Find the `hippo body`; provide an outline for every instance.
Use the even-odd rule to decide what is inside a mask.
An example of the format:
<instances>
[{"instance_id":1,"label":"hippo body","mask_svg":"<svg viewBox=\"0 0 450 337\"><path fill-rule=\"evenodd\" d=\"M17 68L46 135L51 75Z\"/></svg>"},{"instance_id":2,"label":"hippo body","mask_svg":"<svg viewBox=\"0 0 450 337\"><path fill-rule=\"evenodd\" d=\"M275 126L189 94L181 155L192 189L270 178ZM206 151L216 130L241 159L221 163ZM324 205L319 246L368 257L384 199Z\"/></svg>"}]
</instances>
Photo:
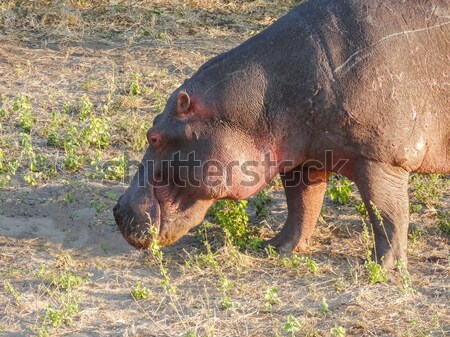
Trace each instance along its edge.
<instances>
[{"instance_id":1,"label":"hippo body","mask_svg":"<svg viewBox=\"0 0 450 337\"><path fill-rule=\"evenodd\" d=\"M235 48L208 61L197 72L172 94L163 113L155 118L153 127L148 132L149 147L135 178L114 209L117 224L128 241L137 247L147 247L151 241L148 231L149 226L156 226L159 232L158 239L163 245L173 242L202 220L208 208L219 198L242 199L257 193L277 174L281 175L287 199L288 215L285 225L279 234L268 242L284 253L303 248L307 244L321 209L328 176L335 171L355 182L370 215L376 241L375 258L390 268L398 259L406 263L407 230L409 221L408 193L408 177L411 172L436 173L450 173L450 95L448 91L450 80L450 16L448 0L418 1L310 0L297 7L265 30ZM223 164L228 169L210 174L211 162ZM188 158L191 153L204 167L197 170ZM173 160L175 153L185 159L184 166ZM181 181L201 181L197 184L180 184ZM164 160L173 170L162 170ZM228 170L231 161L240 163ZM384 220L380 226L378 211ZM252 162L243 169L242 162Z\"/></svg>"}]
</instances>

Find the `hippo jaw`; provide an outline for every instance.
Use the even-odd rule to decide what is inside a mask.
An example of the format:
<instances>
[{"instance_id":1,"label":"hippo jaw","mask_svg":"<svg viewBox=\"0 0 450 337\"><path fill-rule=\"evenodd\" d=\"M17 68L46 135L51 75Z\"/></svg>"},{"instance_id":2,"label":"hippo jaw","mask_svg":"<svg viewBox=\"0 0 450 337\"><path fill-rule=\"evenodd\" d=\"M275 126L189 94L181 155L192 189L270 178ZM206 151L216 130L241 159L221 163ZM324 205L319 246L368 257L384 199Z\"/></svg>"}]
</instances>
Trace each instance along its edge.
<instances>
[{"instance_id":1,"label":"hippo jaw","mask_svg":"<svg viewBox=\"0 0 450 337\"><path fill-rule=\"evenodd\" d=\"M176 241L193 227L201 223L207 211L215 200L196 200L195 196L179 193L176 188L154 186L140 187L130 186L126 193L119 198L117 203L113 210L116 223L127 242L136 248L141 249L148 249L152 243L153 239L157 240L160 246L166 246Z\"/></svg>"}]
</instances>

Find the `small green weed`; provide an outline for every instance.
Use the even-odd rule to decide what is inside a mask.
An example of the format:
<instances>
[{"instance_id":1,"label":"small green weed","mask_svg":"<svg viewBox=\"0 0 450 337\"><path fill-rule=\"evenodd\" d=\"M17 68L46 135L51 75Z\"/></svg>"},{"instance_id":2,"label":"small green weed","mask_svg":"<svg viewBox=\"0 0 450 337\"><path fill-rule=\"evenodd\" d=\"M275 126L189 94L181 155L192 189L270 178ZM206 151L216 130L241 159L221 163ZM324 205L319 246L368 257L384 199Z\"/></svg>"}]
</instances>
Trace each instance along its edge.
<instances>
[{"instance_id":1,"label":"small green weed","mask_svg":"<svg viewBox=\"0 0 450 337\"><path fill-rule=\"evenodd\" d=\"M232 282L224 276L222 276L221 279L219 288L222 292L223 293L223 297L221 297L219 301L220 307L222 310L226 310L230 309L233 305L229 293L233 286Z\"/></svg>"},{"instance_id":2,"label":"small green weed","mask_svg":"<svg viewBox=\"0 0 450 337\"><path fill-rule=\"evenodd\" d=\"M80 100L79 103L79 118L81 121L85 121L93 115L93 105L89 99L86 95L83 95ZM70 105L69 107L69 112L70 110Z\"/></svg>"},{"instance_id":3,"label":"small green weed","mask_svg":"<svg viewBox=\"0 0 450 337\"><path fill-rule=\"evenodd\" d=\"M110 207L103 202L104 201L98 200L92 200L90 204L91 208L94 208L97 214L99 214L103 212L104 211Z\"/></svg>"},{"instance_id":4,"label":"small green weed","mask_svg":"<svg viewBox=\"0 0 450 337\"><path fill-rule=\"evenodd\" d=\"M132 297L137 301L144 300L153 295L152 291L146 287L144 286L143 286L141 281L137 281L132 287L130 291Z\"/></svg>"},{"instance_id":5,"label":"small green weed","mask_svg":"<svg viewBox=\"0 0 450 337\"><path fill-rule=\"evenodd\" d=\"M84 162L84 158L78 155L76 151L76 146L70 143L65 143L64 146L65 151L64 164L67 169L73 172L76 172L80 170L83 166Z\"/></svg>"},{"instance_id":6,"label":"small green weed","mask_svg":"<svg viewBox=\"0 0 450 337\"><path fill-rule=\"evenodd\" d=\"M264 297L264 306L266 310L270 310L273 306L281 303L281 299L279 297L278 293L278 288L268 288Z\"/></svg>"},{"instance_id":7,"label":"small green weed","mask_svg":"<svg viewBox=\"0 0 450 337\"><path fill-rule=\"evenodd\" d=\"M440 230L444 233L448 235L450 235L450 211L440 211L442 212L438 212L438 216L439 222L438 226Z\"/></svg>"},{"instance_id":8,"label":"small green weed","mask_svg":"<svg viewBox=\"0 0 450 337\"><path fill-rule=\"evenodd\" d=\"M269 215L269 211L268 207L272 199L265 189L260 192L257 195L254 201L254 205L256 208L256 216L259 218L263 218L268 216Z\"/></svg>"},{"instance_id":9,"label":"small green weed","mask_svg":"<svg viewBox=\"0 0 450 337\"><path fill-rule=\"evenodd\" d=\"M344 327L337 325L329 330L332 336L337 337L345 337L346 335L346 329Z\"/></svg>"},{"instance_id":10,"label":"small green weed","mask_svg":"<svg viewBox=\"0 0 450 337\"><path fill-rule=\"evenodd\" d=\"M359 201L358 199L355 206L357 211L360 215L368 217L367 216L369 215L367 210L363 201Z\"/></svg>"},{"instance_id":11,"label":"small green weed","mask_svg":"<svg viewBox=\"0 0 450 337\"><path fill-rule=\"evenodd\" d=\"M303 327L302 326L296 317L289 315L287 318L287 322L284 324L283 329L286 333L289 333L292 337L296 336L296 333L299 332L303 331Z\"/></svg>"},{"instance_id":12,"label":"small green weed","mask_svg":"<svg viewBox=\"0 0 450 337\"><path fill-rule=\"evenodd\" d=\"M422 230L421 228L417 227L413 227L411 226L408 234L409 238L414 244L418 242L422 236L423 231Z\"/></svg>"},{"instance_id":13,"label":"small green weed","mask_svg":"<svg viewBox=\"0 0 450 337\"><path fill-rule=\"evenodd\" d=\"M421 210L422 210L423 206L420 204L415 204L411 202L410 201L409 208L409 212L410 214L417 213Z\"/></svg>"},{"instance_id":14,"label":"small green weed","mask_svg":"<svg viewBox=\"0 0 450 337\"><path fill-rule=\"evenodd\" d=\"M269 259L275 259L279 257L279 254L275 247L271 245L268 245L268 246L264 248L265 253Z\"/></svg>"},{"instance_id":15,"label":"small green weed","mask_svg":"<svg viewBox=\"0 0 450 337\"><path fill-rule=\"evenodd\" d=\"M164 255L162 251L159 243L157 239L158 231L154 226L149 229L149 233L152 239L151 244L149 250L156 262L159 268L160 273L162 277L161 284L165 293L171 298L173 294L175 294L177 290L176 286L172 284L168 270L164 265L163 261L164 261L163 255Z\"/></svg>"},{"instance_id":16,"label":"small green weed","mask_svg":"<svg viewBox=\"0 0 450 337\"><path fill-rule=\"evenodd\" d=\"M21 296L20 292L16 290L12 284L11 285L10 280L5 280L4 282L3 289L5 293L10 294L13 296L16 302L19 302Z\"/></svg>"},{"instance_id":17,"label":"small green weed","mask_svg":"<svg viewBox=\"0 0 450 337\"><path fill-rule=\"evenodd\" d=\"M129 117L119 122L117 126L118 130L122 133L122 138L125 144L131 147L133 151L140 151L147 145L146 134L148 130L151 126L151 121L145 120L147 116L140 116L137 112L133 111Z\"/></svg>"},{"instance_id":18,"label":"small green weed","mask_svg":"<svg viewBox=\"0 0 450 337\"><path fill-rule=\"evenodd\" d=\"M109 145L110 135L109 129L110 121L109 117L103 116L97 117L91 116L88 120L88 126L83 129L81 133L81 139L84 144L95 147L100 149L104 149Z\"/></svg>"},{"instance_id":19,"label":"small green weed","mask_svg":"<svg viewBox=\"0 0 450 337\"><path fill-rule=\"evenodd\" d=\"M129 94L133 96L137 96L141 94L141 90L139 82L140 80L140 74L132 74L132 79L130 83Z\"/></svg>"},{"instance_id":20,"label":"small green weed","mask_svg":"<svg viewBox=\"0 0 450 337\"><path fill-rule=\"evenodd\" d=\"M86 276L81 276L74 272L70 271L63 270L58 272L54 271L49 271L45 265L41 265L39 269L36 273L36 276L42 280L48 282L53 286L58 289L68 291L90 281L91 274L87 274Z\"/></svg>"},{"instance_id":21,"label":"small green weed","mask_svg":"<svg viewBox=\"0 0 450 337\"><path fill-rule=\"evenodd\" d=\"M289 257L284 257L279 260L279 264L288 269L299 269L304 266L306 266L308 270L311 274L317 275L319 271L319 268L317 264L312 258L298 255L299 254L293 254Z\"/></svg>"},{"instance_id":22,"label":"small green weed","mask_svg":"<svg viewBox=\"0 0 450 337\"><path fill-rule=\"evenodd\" d=\"M34 123L34 119L33 110L29 99L26 95L18 94L14 99L13 111L18 113L20 119L19 123L23 131L28 134L30 133Z\"/></svg>"},{"instance_id":23,"label":"small green weed","mask_svg":"<svg viewBox=\"0 0 450 337\"><path fill-rule=\"evenodd\" d=\"M68 203L72 203L75 199L74 200L74 196L72 192L68 192L68 194L67 192L64 198L64 202Z\"/></svg>"},{"instance_id":24,"label":"small green weed","mask_svg":"<svg viewBox=\"0 0 450 337\"><path fill-rule=\"evenodd\" d=\"M220 267L218 262L215 256L212 252L211 247L208 241L203 241L203 245L204 244L207 251L205 255L205 253L195 254L191 259L186 262L186 267L191 267L195 266L200 269L210 268L211 270L215 271L219 271Z\"/></svg>"},{"instance_id":25,"label":"small green weed","mask_svg":"<svg viewBox=\"0 0 450 337\"><path fill-rule=\"evenodd\" d=\"M82 90L87 92L93 90L99 86L100 85L100 81L96 79L88 79L82 83L81 88Z\"/></svg>"},{"instance_id":26,"label":"small green weed","mask_svg":"<svg viewBox=\"0 0 450 337\"><path fill-rule=\"evenodd\" d=\"M338 203L342 205L348 204L351 198L352 186L351 188L352 182L347 179L342 177L338 177L334 175L330 180L330 186L327 190L327 195L329 195L331 200Z\"/></svg>"},{"instance_id":27,"label":"small green weed","mask_svg":"<svg viewBox=\"0 0 450 337\"><path fill-rule=\"evenodd\" d=\"M50 305L45 308L44 314L40 316L42 322L40 327L36 331L39 337L46 337L50 336L50 328L54 328L57 329L64 324L70 326L72 325L74 316L79 313L80 309L78 303L79 299L71 296L67 296L69 297L62 299L60 304L56 307Z\"/></svg>"},{"instance_id":28,"label":"small green weed","mask_svg":"<svg viewBox=\"0 0 450 337\"><path fill-rule=\"evenodd\" d=\"M11 176L15 175L18 168L19 168L20 164L19 160L18 159L14 159L10 161L8 161L6 157L6 153L1 149L0 150L0 188L3 188L11 184L12 181Z\"/></svg>"},{"instance_id":29,"label":"small green weed","mask_svg":"<svg viewBox=\"0 0 450 337\"><path fill-rule=\"evenodd\" d=\"M47 144L49 146L60 147L62 142L59 135L59 131L61 126L60 124L62 119L61 113L57 110L53 110L52 113L50 124L48 129Z\"/></svg>"},{"instance_id":30,"label":"small green weed","mask_svg":"<svg viewBox=\"0 0 450 337\"><path fill-rule=\"evenodd\" d=\"M220 200L211 207L208 214L214 218L219 226L224 230L227 240L232 244L241 249L249 248L256 249L261 245L262 240L257 237L258 233L257 228L248 226L248 217L246 210L248 203L246 200L237 201L227 200Z\"/></svg>"},{"instance_id":31,"label":"small green weed","mask_svg":"<svg viewBox=\"0 0 450 337\"><path fill-rule=\"evenodd\" d=\"M320 312L323 314L328 314L329 312L329 306L327 301L325 297L323 297L322 300L320 308Z\"/></svg>"},{"instance_id":32,"label":"small green weed","mask_svg":"<svg viewBox=\"0 0 450 337\"><path fill-rule=\"evenodd\" d=\"M446 179L442 179L443 175L437 174L430 174L426 175L418 174L412 174L410 180L411 184L414 190L413 195L418 202L424 204L428 206L435 206L439 205L439 201L443 196L443 192L445 189Z\"/></svg>"},{"instance_id":33,"label":"small green weed","mask_svg":"<svg viewBox=\"0 0 450 337\"><path fill-rule=\"evenodd\" d=\"M410 275L403 261L399 260L396 260L395 263L395 267L399 272L401 278L401 282L403 287L405 290L410 289L411 284L411 280Z\"/></svg>"},{"instance_id":34,"label":"small green weed","mask_svg":"<svg viewBox=\"0 0 450 337\"><path fill-rule=\"evenodd\" d=\"M104 176L103 178L107 180L119 180L124 179L127 165L127 160L124 153L120 153L118 157L114 158L111 159L107 164L104 169Z\"/></svg>"},{"instance_id":35,"label":"small green weed","mask_svg":"<svg viewBox=\"0 0 450 337\"><path fill-rule=\"evenodd\" d=\"M378 283L383 283L387 282L388 278L388 274L386 269L381 266L377 261L373 261L372 256L372 250L374 246L374 242L373 233L369 233L368 225L363 221L364 230L363 228L363 237L364 245L366 249L366 261L364 262L364 266L368 273L369 278L369 282L373 284Z\"/></svg>"},{"instance_id":36,"label":"small green weed","mask_svg":"<svg viewBox=\"0 0 450 337\"><path fill-rule=\"evenodd\" d=\"M7 117L9 114L4 105L5 97L4 99L1 95L0 97L0 118ZM0 128L1 130L1 126Z\"/></svg>"}]
</instances>

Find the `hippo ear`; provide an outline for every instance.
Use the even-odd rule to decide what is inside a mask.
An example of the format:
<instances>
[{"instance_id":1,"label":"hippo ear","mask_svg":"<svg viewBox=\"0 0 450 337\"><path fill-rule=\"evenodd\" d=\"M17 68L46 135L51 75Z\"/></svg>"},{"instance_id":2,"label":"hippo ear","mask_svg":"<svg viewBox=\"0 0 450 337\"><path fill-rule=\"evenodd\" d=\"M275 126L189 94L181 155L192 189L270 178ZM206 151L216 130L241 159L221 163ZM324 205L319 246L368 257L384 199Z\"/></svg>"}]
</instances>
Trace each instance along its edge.
<instances>
[{"instance_id":1,"label":"hippo ear","mask_svg":"<svg viewBox=\"0 0 450 337\"><path fill-rule=\"evenodd\" d=\"M190 97L187 92L183 91L181 91L178 96L177 101L177 112L179 116L184 116L188 114L190 110L191 106L191 101Z\"/></svg>"}]
</instances>

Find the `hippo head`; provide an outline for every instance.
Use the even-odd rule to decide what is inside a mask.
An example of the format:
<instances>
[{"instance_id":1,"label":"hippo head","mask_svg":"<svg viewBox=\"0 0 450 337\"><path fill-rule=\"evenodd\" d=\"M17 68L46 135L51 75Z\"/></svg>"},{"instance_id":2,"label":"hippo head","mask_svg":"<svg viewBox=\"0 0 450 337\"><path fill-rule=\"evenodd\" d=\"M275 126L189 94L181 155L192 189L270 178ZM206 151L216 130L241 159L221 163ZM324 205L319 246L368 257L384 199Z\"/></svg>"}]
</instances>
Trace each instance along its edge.
<instances>
[{"instance_id":1,"label":"hippo head","mask_svg":"<svg viewBox=\"0 0 450 337\"><path fill-rule=\"evenodd\" d=\"M277 173L271 157L270 141L262 138L255 139L254 132L267 135L267 130L262 130L265 124L259 121L262 99L259 105L250 101L249 118L231 118L228 113L234 110L233 114L239 112L217 99L182 86L172 94L163 112L154 119L153 126L147 131L148 148L134 178L125 194L120 197L114 209L115 220L123 235L130 244L138 248L147 248L151 243L150 228L156 228L158 244L166 245L176 241L190 229L202 221L208 209L216 200L226 198L235 200L246 198L262 189L271 178ZM257 99L257 95L252 95L253 99Z\"/></svg>"}]
</instances>

